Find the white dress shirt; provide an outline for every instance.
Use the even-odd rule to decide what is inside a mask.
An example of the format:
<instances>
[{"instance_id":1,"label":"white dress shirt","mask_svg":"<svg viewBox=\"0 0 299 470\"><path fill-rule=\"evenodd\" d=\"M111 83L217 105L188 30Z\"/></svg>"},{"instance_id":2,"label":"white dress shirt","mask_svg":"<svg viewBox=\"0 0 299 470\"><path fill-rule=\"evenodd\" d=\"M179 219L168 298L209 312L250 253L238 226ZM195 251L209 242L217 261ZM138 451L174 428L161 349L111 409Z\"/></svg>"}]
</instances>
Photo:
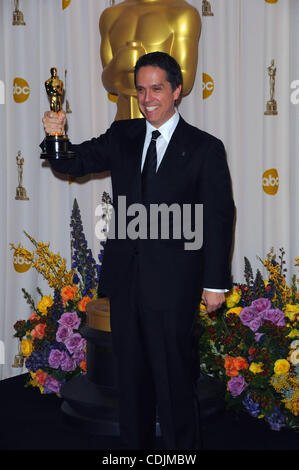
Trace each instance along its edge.
<instances>
[{"instance_id":1,"label":"white dress shirt","mask_svg":"<svg viewBox=\"0 0 299 470\"><path fill-rule=\"evenodd\" d=\"M160 127L158 129L161 134L156 141L157 161L157 170L164 156L166 150L171 138L174 131L179 121L180 116L176 108L175 110L175 114L166 122ZM146 153L152 137L152 131L158 130L146 120L146 133L143 150L141 166L141 171L142 171L146 156ZM216 292L227 292L227 289L217 289L205 288L205 290Z\"/></svg>"}]
</instances>

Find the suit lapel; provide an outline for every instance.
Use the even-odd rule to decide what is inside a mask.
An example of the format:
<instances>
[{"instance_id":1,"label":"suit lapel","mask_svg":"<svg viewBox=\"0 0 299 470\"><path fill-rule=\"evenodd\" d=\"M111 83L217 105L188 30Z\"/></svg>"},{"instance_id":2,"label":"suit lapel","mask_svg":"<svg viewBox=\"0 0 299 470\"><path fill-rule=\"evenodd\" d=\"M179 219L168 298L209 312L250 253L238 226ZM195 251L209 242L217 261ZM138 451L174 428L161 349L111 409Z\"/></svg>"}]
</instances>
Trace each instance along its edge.
<instances>
[{"instance_id":1,"label":"suit lapel","mask_svg":"<svg viewBox=\"0 0 299 470\"><path fill-rule=\"evenodd\" d=\"M157 178L167 178L171 174L176 171L180 171L184 165L186 160L187 155L186 146L186 136L184 131L186 123L181 117L167 147L166 151L157 172Z\"/></svg>"},{"instance_id":2,"label":"suit lapel","mask_svg":"<svg viewBox=\"0 0 299 470\"><path fill-rule=\"evenodd\" d=\"M141 119L136 121L134 126L129 130L128 135L128 139L126 142L125 156L126 154L125 162L126 174L130 181L130 185L132 189L136 188L136 192L133 196L133 200L134 199L141 201L141 166L143 147L145 138L146 128L145 119Z\"/></svg>"},{"instance_id":3,"label":"suit lapel","mask_svg":"<svg viewBox=\"0 0 299 470\"><path fill-rule=\"evenodd\" d=\"M135 192L132 195L133 200L141 202L141 164L143 148L146 131L146 122L144 118L131 123L127 130L127 137L124 142L125 166L125 173L130 189ZM157 182L156 190L160 193L163 189L163 181L168 181L172 176L180 174L183 170L188 158L188 141L186 137L187 125L181 116L178 124L171 138L161 163L156 174Z\"/></svg>"}]
</instances>

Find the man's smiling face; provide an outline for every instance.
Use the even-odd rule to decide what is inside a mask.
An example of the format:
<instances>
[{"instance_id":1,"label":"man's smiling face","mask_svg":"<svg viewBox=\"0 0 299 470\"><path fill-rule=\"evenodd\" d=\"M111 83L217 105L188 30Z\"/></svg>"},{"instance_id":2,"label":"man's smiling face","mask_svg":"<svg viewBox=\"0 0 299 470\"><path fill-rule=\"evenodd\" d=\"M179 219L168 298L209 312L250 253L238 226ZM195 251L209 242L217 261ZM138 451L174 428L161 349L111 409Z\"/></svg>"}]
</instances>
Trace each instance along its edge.
<instances>
[{"instance_id":1,"label":"man's smiling face","mask_svg":"<svg viewBox=\"0 0 299 470\"><path fill-rule=\"evenodd\" d=\"M166 71L157 66L152 66L148 65L140 68L137 73L136 78L137 99L140 110L144 116L154 127L158 128L164 124L175 112L175 101L179 98L181 91L181 84L173 91L170 83L167 79Z\"/></svg>"}]
</instances>

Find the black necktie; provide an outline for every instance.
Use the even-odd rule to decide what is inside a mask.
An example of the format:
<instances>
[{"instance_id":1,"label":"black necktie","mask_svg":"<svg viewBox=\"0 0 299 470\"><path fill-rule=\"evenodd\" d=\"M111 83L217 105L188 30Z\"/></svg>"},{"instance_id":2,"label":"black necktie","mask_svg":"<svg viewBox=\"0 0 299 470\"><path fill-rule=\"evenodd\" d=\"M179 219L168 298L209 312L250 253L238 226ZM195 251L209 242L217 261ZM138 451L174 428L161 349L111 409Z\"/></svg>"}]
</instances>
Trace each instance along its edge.
<instances>
[{"instance_id":1,"label":"black necktie","mask_svg":"<svg viewBox=\"0 0 299 470\"><path fill-rule=\"evenodd\" d=\"M142 194L143 202L149 202L151 185L152 185L154 177L156 173L157 165L156 141L161 134L158 130L152 131L152 138L147 150L146 156L143 168L142 175Z\"/></svg>"}]
</instances>

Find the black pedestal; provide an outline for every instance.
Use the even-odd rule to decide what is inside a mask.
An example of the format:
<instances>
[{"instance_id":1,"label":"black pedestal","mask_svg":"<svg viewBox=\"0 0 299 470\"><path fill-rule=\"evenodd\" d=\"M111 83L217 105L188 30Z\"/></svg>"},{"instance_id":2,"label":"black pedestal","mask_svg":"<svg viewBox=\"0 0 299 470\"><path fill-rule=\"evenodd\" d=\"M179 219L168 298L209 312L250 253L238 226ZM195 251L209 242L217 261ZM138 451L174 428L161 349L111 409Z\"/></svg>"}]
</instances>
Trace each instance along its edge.
<instances>
[{"instance_id":1,"label":"black pedestal","mask_svg":"<svg viewBox=\"0 0 299 470\"><path fill-rule=\"evenodd\" d=\"M111 333L84 326L80 332L87 341L87 373L69 381L61 387L61 394L64 400L61 409L65 417L70 424L88 432L101 435L119 436L116 367L112 346ZM203 420L224 408L224 394L223 385L211 377L201 374L197 383L198 399L200 406L200 415ZM157 437L161 435L159 422L159 418L157 415L156 430Z\"/></svg>"}]
</instances>

